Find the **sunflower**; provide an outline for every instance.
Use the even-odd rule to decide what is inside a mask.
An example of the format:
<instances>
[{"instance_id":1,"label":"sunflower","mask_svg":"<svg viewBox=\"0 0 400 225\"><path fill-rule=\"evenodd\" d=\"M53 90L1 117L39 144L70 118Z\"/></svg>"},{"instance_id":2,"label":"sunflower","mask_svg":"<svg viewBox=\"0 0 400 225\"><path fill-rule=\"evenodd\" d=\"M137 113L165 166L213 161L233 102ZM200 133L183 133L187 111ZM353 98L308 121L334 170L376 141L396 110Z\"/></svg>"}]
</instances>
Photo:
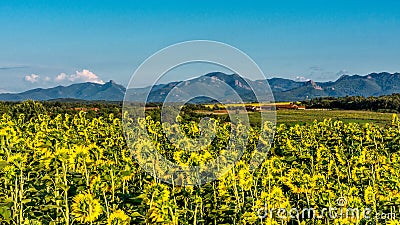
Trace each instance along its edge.
<instances>
[{"instance_id":1,"label":"sunflower","mask_svg":"<svg viewBox=\"0 0 400 225\"><path fill-rule=\"evenodd\" d=\"M107 222L108 225L128 225L130 222L130 217L126 215L124 211L120 210L116 210L118 211L113 212L108 219Z\"/></svg>"},{"instance_id":2,"label":"sunflower","mask_svg":"<svg viewBox=\"0 0 400 225\"><path fill-rule=\"evenodd\" d=\"M94 198L94 196L90 193L81 193L83 194L79 194L73 198L72 211L73 209L72 214L76 219L78 221L84 223L89 223L95 221L102 213L102 208L98 200Z\"/></svg>"},{"instance_id":3,"label":"sunflower","mask_svg":"<svg viewBox=\"0 0 400 225\"><path fill-rule=\"evenodd\" d=\"M395 220L391 220L387 222L387 225L400 225L400 221Z\"/></svg>"},{"instance_id":4,"label":"sunflower","mask_svg":"<svg viewBox=\"0 0 400 225\"><path fill-rule=\"evenodd\" d=\"M369 186L365 189L364 195L364 199L366 204L370 205L374 203L375 195L375 193L373 187Z\"/></svg>"},{"instance_id":5,"label":"sunflower","mask_svg":"<svg viewBox=\"0 0 400 225\"><path fill-rule=\"evenodd\" d=\"M14 155L9 156L7 162L11 164L11 163L18 167L20 169L22 169L25 164L26 164L27 160L27 155L24 155L20 153L15 153L17 154L12 154Z\"/></svg>"},{"instance_id":6,"label":"sunflower","mask_svg":"<svg viewBox=\"0 0 400 225\"><path fill-rule=\"evenodd\" d=\"M243 190L247 191L251 189L253 181L253 177L251 173L250 173L248 168L243 168L239 170L238 175L239 185Z\"/></svg>"}]
</instances>

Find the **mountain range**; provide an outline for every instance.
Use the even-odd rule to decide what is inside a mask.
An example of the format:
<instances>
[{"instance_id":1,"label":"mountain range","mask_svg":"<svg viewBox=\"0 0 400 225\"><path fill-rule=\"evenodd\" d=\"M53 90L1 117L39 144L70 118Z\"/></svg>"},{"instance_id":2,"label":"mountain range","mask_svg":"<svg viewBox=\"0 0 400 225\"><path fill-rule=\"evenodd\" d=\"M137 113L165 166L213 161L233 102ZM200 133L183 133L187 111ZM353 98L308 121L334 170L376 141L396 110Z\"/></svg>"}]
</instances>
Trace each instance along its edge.
<instances>
[{"instance_id":1,"label":"mountain range","mask_svg":"<svg viewBox=\"0 0 400 225\"><path fill-rule=\"evenodd\" d=\"M0 94L0 100L5 101L14 101L35 100L44 101L56 99L69 99L92 100L121 101L123 97L126 90L124 86L117 84L112 80L104 84L92 83L88 82L84 83L78 83L67 86L59 86L45 89L41 88L37 88L20 93L6 93Z\"/></svg>"},{"instance_id":2,"label":"mountain range","mask_svg":"<svg viewBox=\"0 0 400 225\"><path fill-rule=\"evenodd\" d=\"M230 75L219 72L214 72L193 79L181 82L172 82L165 84L159 84L152 87L126 89L125 87L114 82L110 81L104 84L90 83L89 82L73 84L68 86L59 86L45 89L39 88L19 93L6 93L0 94L0 101L21 101L30 99L44 101L48 100L61 99L99 100L112 101L122 101L126 92L129 100L136 101L140 101L145 99L149 91L148 102L161 102L165 100L169 92L174 89L174 100L186 99L189 94L200 92L212 87L211 82L220 81L227 84L227 87L235 92L245 101L256 101L255 97L251 89L249 83L256 90L262 92L267 81L274 95L275 101L299 101L319 97L366 96L374 96L389 95L393 93L400 93L400 73L389 73L385 72L368 74L363 76L359 75L343 75L335 81L323 82L316 82L311 80L305 81L297 81L281 78L274 78L266 80L250 80L235 74ZM232 94L228 91L221 87L217 90L220 95L225 95L228 100ZM192 88L190 92L182 87L190 84ZM209 99L200 99L199 102L209 101Z\"/></svg>"}]
</instances>

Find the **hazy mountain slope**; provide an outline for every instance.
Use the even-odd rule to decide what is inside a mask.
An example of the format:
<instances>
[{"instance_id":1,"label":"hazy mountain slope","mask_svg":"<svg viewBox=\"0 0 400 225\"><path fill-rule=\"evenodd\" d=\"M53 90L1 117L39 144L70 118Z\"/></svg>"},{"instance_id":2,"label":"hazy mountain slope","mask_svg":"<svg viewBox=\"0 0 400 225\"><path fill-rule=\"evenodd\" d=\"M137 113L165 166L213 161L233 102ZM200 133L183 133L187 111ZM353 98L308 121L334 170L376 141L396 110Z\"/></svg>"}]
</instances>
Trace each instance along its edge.
<instances>
[{"instance_id":1,"label":"hazy mountain slope","mask_svg":"<svg viewBox=\"0 0 400 225\"><path fill-rule=\"evenodd\" d=\"M97 100L118 101L122 100L125 92L125 88L121 85L115 83L115 82L111 81L105 84L89 83L83 83L73 84L69 86L59 86L51 88L45 89L39 88L30 90L25 92L14 94L0 94L0 100L7 101L18 101L30 99L35 100L48 100L62 98L66 98L88 100Z\"/></svg>"},{"instance_id":2,"label":"hazy mountain slope","mask_svg":"<svg viewBox=\"0 0 400 225\"><path fill-rule=\"evenodd\" d=\"M99 100L114 101L122 101L126 92L129 101L143 101L147 98L149 102L164 102L168 97L167 101L185 101L191 96L200 95L206 93L212 93L229 102L235 99L235 94L239 95L244 101L251 102L256 100L255 96L249 85L250 84L257 93L265 93L265 84L267 80L276 101L295 101L328 96L336 97L345 96L372 96L389 95L393 93L400 93L400 73L391 74L386 72L378 73L373 73L364 76L356 75L350 76L345 74L335 81L323 82L315 82L311 80L303 82L280 78L274 78L266 80L258 80L254 81L243 78L235 74L229 75L219 72L214 72L190 80L179 82L173 82L165 84L159 84L152 87L149 96L146 96L151 87L129 89L127 92L123 86L119 85L112 81L104 84L88 83L81 83L68 86L61 86L45 89L39 88L20 93L5 94L0 94L0 100L9 101L20 101L29 99L38 100L63 99ZM196 102L203 101L209 98L200 97Z\"/></svg>"}]
</instances>

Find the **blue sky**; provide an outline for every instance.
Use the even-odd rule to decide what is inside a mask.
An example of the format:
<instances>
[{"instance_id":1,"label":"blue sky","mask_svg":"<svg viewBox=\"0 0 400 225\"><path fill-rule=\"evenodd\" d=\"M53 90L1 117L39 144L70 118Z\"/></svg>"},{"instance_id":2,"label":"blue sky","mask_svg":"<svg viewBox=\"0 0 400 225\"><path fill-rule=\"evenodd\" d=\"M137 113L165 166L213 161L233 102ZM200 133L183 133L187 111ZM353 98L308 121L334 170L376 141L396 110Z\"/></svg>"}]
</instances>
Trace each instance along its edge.
<instances>
[{"instance_id":1,"label":"blue sky","mask_svg":"<svg viewBox=\"0 0 400 225\"><path fill-rule=\"evenodd\" d=\"M303 77L319 81L334 80L341 74L364 74L383 71L400 72L400 1L340 1L189 1L77 1L73 0L43 1L0 1L0 92L15 92L37 87L47 87L85 81L99 82L113 80L126 86L135 69L149 56L162 48L178 42L199 39L207 39L223 42L237 47L252 57L268 77L281 77L294 79ZM144 80L139 85L147 85L148 81ZM192 70L193 74L202 72Z\"/></svg>"}]
</instances>

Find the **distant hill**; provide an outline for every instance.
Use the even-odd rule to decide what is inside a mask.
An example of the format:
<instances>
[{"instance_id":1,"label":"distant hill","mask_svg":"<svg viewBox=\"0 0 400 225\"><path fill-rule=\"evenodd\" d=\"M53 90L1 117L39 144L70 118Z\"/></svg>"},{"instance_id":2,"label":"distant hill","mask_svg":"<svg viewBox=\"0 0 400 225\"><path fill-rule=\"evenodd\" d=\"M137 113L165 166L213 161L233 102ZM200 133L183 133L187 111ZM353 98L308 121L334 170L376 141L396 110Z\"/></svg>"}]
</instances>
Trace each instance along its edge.
<instances>
[{"instance_id":1,"label":"distant hill","mask_svg":"<svg viewBox=\"0 0 400 225\"><path fill-rule=\"evenodd\" d=\"M275 92L275 98L282 100L301 100L310 99L318 97L333 97L356 96L364 96L362 97L389 95L395 93L400 93L400 73L392 73L383 72L381 73L373 73L364 76L356 75L351 76L347 75L342 76L334 82L316 82L312 81L302 82L303 85L292 89L280 92Z\"/></svg>"},{"instance_id":2,"label":"distant hill","mask_svg":"<svg viewBox=\"0 0 400 225\"><path fill-rule=\"evenodd\" d=\"M389 73L383 72L381 73L373 73L364 76L356 75L351 76L347 75L341 76L337 81L321 82L316 82L311 80L307 81L294 81L289 79L279 78L268 79L268 83L274 95L275 101L299 101L321 97L365 96L363 97L374 96L389 95L395 93L400 93L400 73ZM203 78L208 77L220 80L226 83L241 96L244 101L256 101L249 84L260 92L265 86L265 80L258 80L254 81L246 79L234 74L230 75L218 72L214 72L185 82L190 84L195 87L197 82L199 88L205 88L210 81ZM166 84L162 84L154 86L148 99L154 102L162 102L171 89L180 84L180 82L173 82ZM143 94L150 89L143 88L128 91L129 99L144 100ZM190 90L196 92L199 90ZM222 92L227 90L219 90Z\"/></svg>"},{"instance_id":3,"label":"distant hill","mask_svg":"<svg viewBox=\"0 0 400 225\"><path fill-rule=\"evenodd\" d=\"M30 99L31 100L38 100L42 101L56 99L62 99L65 101L69 99L94 100L116 101L120 101L122 100L126 90L122 85L117 84L113 81L110 81L104 84L90 83L91 82L73 84L69 86L59 86L47 89L39 88L20 93L0 94L0 100L7 101L21 101Z\"/></svg>"},{"instance_id":4,"label":"distant hill","mask_svg":"<svg viewBox=\"0 0 400 225\"><path fill-rule=\"evenodd\" d=\"M268 83L274 95L275 101L299 101L318 97L369 96L374 96L389 95L395 93L400 93L400 73L391 73L384 72L380 73L372 73L364 76L356 75L344 75L335 81L324 82L306 81L294 81L289 79L277 78L268 79ZM264 89L266 80L251 80L243 78L235 74L230 75L219 72L214 72L186 81L155 85L147 98L149 102L163 102L174 88L173 101L185 100L190 95L211 91L228 99L232 99L233 94L232 90L240 96L245 101L256 101L255 97L251 89L249 84L261 93ZM70 99L115 101L122 101L126 91L125 87L110 81L104 84L88 83L80 83L67 86L61 86L45 89L39 88L20 93L0 94L0 100L7 101L21 101L30 99L35 100ZM129 100L143 101L151 87L136 88L127 90L127 96ZM215 89L215 81L226 83L231 88L223 87ZM198 99L197 102L202 102L209 101L209 99ZM184 89L190 84L191 89Z\"/></svg>"}]
</instances>

